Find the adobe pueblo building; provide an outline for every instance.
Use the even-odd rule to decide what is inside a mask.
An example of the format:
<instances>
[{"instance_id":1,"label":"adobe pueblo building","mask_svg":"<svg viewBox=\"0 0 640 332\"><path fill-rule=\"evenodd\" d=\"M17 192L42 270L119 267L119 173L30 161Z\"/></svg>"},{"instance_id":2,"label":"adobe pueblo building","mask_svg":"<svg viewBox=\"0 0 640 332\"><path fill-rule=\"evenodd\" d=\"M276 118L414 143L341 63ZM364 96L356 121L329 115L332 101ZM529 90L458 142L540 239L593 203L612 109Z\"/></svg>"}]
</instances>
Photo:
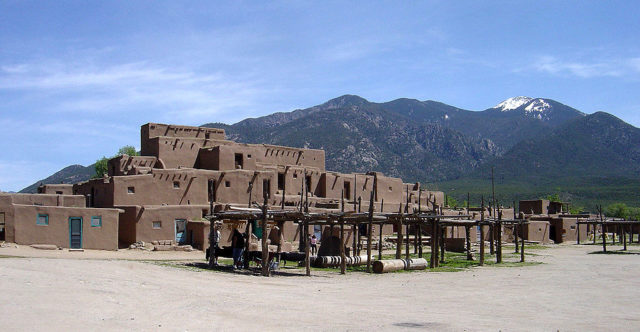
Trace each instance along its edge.
<instances>
[{"instance_id":1,"label":"adobe pueblo building","mask_svg":"<svg viewBox=\"0 0 640 332\"><path fill-rule=\"evenodd\" d=\"M378 172L347 174L325 170L325 154L323 150L296 148L263 144L242 144L227 140L223 129L147 123L141 127L141 156L122 155L108 161L108 173L102 177L73 185L44 185L39 188L39 194L0 194L0 213L5 223L5 240L21 244L45 243L65 247L115 250L142 241L157 244L189 244L202 250L208 247L209 221L203 217L215 211L252 207L254 202L262 203L264 194L269 198L268 204L291 210L320 211L367 211L371 194L375 210L379 212L416 209L421 201L426 210L428 201L434 206L444 201L443 193L424 190L419 184L404 184L401 179L386 176ZM290 225L282 228L283 240L287 242L300 241L296 226ZM244 226L237 223L224 223L221 245L229 245L231 229ZM393 233L392 225L386 225L385 234Z\"/></svg>"}]
</instances>

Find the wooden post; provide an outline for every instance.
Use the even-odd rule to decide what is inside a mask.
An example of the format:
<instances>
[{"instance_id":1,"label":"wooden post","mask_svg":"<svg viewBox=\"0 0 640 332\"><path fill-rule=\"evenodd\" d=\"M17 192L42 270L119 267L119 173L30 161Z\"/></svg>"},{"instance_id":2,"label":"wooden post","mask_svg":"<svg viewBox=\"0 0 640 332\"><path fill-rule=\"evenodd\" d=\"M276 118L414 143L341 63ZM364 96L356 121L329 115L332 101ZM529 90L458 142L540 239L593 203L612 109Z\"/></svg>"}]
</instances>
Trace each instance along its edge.
<instances>
[{"instance_id":1,"label":"wooden post","mask_svg":"<svg viewBox=\"0 0 640 332\"><path fill-rule=\"evenodd\" d=\"M267 214L268 194L264 194L264 203L262 207L262 220L261 224L262 230L262 276L269 276L269 265L268 258L269 256L267 240L268 235L267 228Z\"/></svg>"},{"instance_id":2,"label":"wooden post","mask_svg":"<svg viewBox=\"0 0 640 332\"><path fill-rule=\"evenodd\" d=\"M606 252L606 242L605 233L604 228L605 230L605 225L606 224L602 223L602 230L601 235L602 233L603 247L603 251Z\"/></svg>"},{"instance_id":3,"label":"wooden post","mask_svg":"<svg viewBox=\"0 0 640 332\"><path fill-rule=\"evenodd\" d=\"M344 212L345 211L344 200L344 189L342 189L341 194L341 212Z\"/></svg>"},{"instance_id":4,"label":"wooden post","mask_svg":"<svg viewBox=\"0 0 640 332\"><path fill-rule=\"evenodd\" d=\"M473 260L471 252L471 248L470 231L470 226L466 225L465 226L465 232L466 248L467 260Z\"/></svg>"},{"instance_id":5,"label":"wooden post","mask_svg":"<svg viewBox=\"0 0 640 332\"><path fill-rule=\"evenodd\" d=\"M419 233L418 229L417 224L414 224L414 255L418 254L418 233Z\"/></svg>"},{"instance_id":6,"label":"wooden post","mask_svg":"<svg viewBox=\"0 0 640 332\"><path fill-rule=\"evenodd\" d=\"M358 232L357 225L354 221L354 223L352 226L352 245L351 256L356 256L357 250L357 240Z\"/></svg>"},{"instance_id":7,"label":"wooden post","mask_svg":"<svg viewBox=\"0 0 640 332\"><path fill-rule=\"evenodd\" d=\"M622 237L623 247L624 245L623 250L626 251L627 249L627 239L626 225L621 225Z\"/></svg>"},{"instance_id":8,"label":"wooden post","mask_svg":"<svg viewBox=\"0 0 640 332\"><path fill-rule=\"evenodd\" d=\"M514 222L512 225L512 230L514 235L515 253L518 253L519 251L518 234L518 228L516 224Z\"/></svg>"},{"instance_id":9,"label":"wooden post","mask_svg":"<svg viewBox=\"0 0 640 332\"><path fill-rule=\"evenodd\" d=\"M340 217L340 238L341 246L340 244L341 264L341 274L346 274L346 256L345 252L344 233L344 221L343 217Z\"/></svg>"},{"instance_id":10,"label":"wooden post","mask_svg":"<svg viewBox=\"0 0 640 332\"><path fill-rule=\"evenodd\" d=\"M367 272L369 273L371 272L372 254L371 250L372 248L372 243L373 223L374 201L374 191L371 191L369 207L368 221L367 238Z\"/></svg>"},{"instance_id":11,"label":"wooden post","mask_svg":"<svg viewBox=\"0 0 640 332\"><path fill-rule=\"evenodd\" d=\"M498 263L502 263L502 245L501 241L502 231L502 223L501 216L502 214L500 210L498 213L497 233L496 246L497 253L496 254L496 262Z\"/></svg>"},{"instance_id":12,"label":"wooden post","mask_svg":"<svg viewBox=\"0 0 640 332\"><path fill-rule=\"evenodd\" d=\"M409 237L410 231L410 223L406 221L405 226L406 239L405 244L405 259L410 259L410 250L409 252L410 246L410 241Z\"/></svg>"},{"instance_id":13,"label":"wooden post","mask_svg":"<svg viewBox=\"0 0 640 332\"><path fill-rule=\"evenodd\" d=\"M435 268L437 259L436 256L438 248L437 245L437 237L436 224L435 219L430 219L431 232L430 247L430 268Z\"/></svg>"},{"instance_id":14,"label":"wooden post","mask_svg":"<svg viewBox=\"0 0 640 332\"><path fill-rule=\"evenodd\" d=\"M525 262L525 244L524 237L522 237L521 240L521 248L520 252L521 256L521 262ZM524 235L524 221L521 221L520 224L520 230Z\"/></svg>"},{"instance_id":15,"label":"wooden post","mask_svg":"<svg viewBox=\"0 0 640 332\"><path fill-rule=\"evenodd\" d=\"M247 269L249 268L249 262L250 264L248 257L251 236L251 232L253 220L248 220L245 229L245 233L247 236L247 238L245 242L245 246L243 256L244 264L244 268Z\"/></svg>"},{"instance_id":16,"label":"wooden post","mask_svg":"<svg viewBox=\"0 0 640 332\"><path fill-rule=\"evenodd\" d=\"M484 238L484 208L485 210L484 201L484 195L482 195L481 198L481 209L480 236L480 255L479 264L481 267L484 263L484 253L485 249Z\"/></svg>"},{"instance_id":17,"label":"wooden post","mask_svg":"<svg viewBox=\"0 0 640 332\"><path fill-rule=\"evenodd\" d=\"M379 232L378 251L378 259L381 260L382 260L382 254L383 248L382 250L383 236L383 228L384 224L380 222L379 227Z\"/></svg>"},{"instance_id":18,"label":"wooden post","mask_svg":"<svg viewBox=\"0 0 640 332\"><path fill-rule=\"evenodd\" d=\"M419 248L418 253L418 257L421 258L423 257L423 250L422 231L422 226L423 222L421 218L418 218L418 242Z\"/></svg>"},{"instance_id":19,"label":"wooden post","mask_svg":"<svg viewBox=\"0 0 640 332\"><path fill-rule=\"evenodd\" d=\"M285 208L285 188L283 183L282 198L281 205L281 209L284 210ZM286 184L286 181L285 182Z\"/></svg>"},{"instance_id":20,"label":"wooden post","mask_svg":"<svg viewBox=\"0 0 640 332\"><path fill-rule=\"evenodd\" d=\"M484 265L484 254L485 250L484 237L484 226L483 221L481 221L480 228L480 252L479 265L482 266Z\"/></svg>"},{"instance_id":21,"label":"wooden post","mask_svg":"<svg viewBox=\"0 0 640 332\"><path fill-rule=\"evenodd\" d=\"M446 226L442 225L440 227L440 248L441 252L440 257L440 263L445 263L445 253L446 249L445 248L446 230Z\"/></svg>"},{"instance_id":22,"label":"wooden post","mask_svg":"<svg viewBox=\"0 0 640 332\"><path fill-rule=\"evenodd\" d=\"M397 231L396 252L396 259L401 259L402 254L403 236L403 226L402 207L402 203L400 203L399 212L399 218L396 224L397 226Z\"/></svg>"},{"instance_id":23,"label":"wooden post","mask_svg":"<svg viewBox=\"0 0 640 332\"><path fill-rule=\"evenodd\" d=\"M305 235L305 262L306 276L310 276L310 236L308 233L308 223L305 219L304 223Z\"/></svg>"},{"instance_id":24,"label":"wooden post","mask_svg":"<svg viewBox=\"0 0 640 332\"><path fill-rule=\"evenodd\" d=\"M489 234L490 250L490 254L493 255L495 254L495 243L494 234L495 230L494 225L494 221L490 220L489 223Z\"/></svg>"},{"instance_id":25,"label":"wooden post","mask_svg":"<svg viewBox=\"0 0 640 332\"><path fill-rule=\"evenodd\" d=\"M358 198L358 213L361 213L361 203L362 199L360 195Z\"/></svg>"},{"instance_id":26,"label":"wooden post","mask_svg":"<svg viewBox=\"0 0 640 332\"><path fill-rule=\"evenodd\" d=\"M580 244L580 224L577 222L579 221L577 217L576 219L576 223L577 237L577 243L575 244Z\"/></svg>"}]
</instances>

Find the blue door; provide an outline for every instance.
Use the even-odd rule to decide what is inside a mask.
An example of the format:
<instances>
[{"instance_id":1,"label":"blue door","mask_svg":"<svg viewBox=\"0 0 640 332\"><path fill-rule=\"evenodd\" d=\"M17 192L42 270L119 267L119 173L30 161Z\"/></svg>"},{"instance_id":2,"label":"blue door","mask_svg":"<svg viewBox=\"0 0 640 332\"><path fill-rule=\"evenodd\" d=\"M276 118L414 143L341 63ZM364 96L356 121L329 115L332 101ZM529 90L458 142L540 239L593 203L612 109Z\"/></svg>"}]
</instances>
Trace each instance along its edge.
<instances>
[{"instance_id":1,"label":"blue door","mask_svg":"<svg viewBox=\"0 0 640 332\"><path fill-rule=\"evenodd\" d=\"M69 217L69 229L70 249L82 249L82 217Z\"/></svg>"},{"instance_id":2,"label":"blue door","mask_svg":"<svg viewBox=\"0 0 640 332\"><path fill-rule=\"evenodd\" d=\"M187 221L184 219L175 219L175 239L176 243L182 245L186 243L186 225Z\"/></svg>"}]
</instances>

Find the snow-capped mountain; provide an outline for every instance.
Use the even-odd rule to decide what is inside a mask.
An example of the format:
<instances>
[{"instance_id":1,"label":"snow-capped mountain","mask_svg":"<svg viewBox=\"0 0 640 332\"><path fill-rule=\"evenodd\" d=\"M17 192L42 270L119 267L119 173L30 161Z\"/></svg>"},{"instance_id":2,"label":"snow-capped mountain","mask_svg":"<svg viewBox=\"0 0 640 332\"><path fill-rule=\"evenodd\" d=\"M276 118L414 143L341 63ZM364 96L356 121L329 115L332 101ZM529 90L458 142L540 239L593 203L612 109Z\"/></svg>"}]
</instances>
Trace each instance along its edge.
<instances>
[{"instance_id":1,"label":"snow-capped mountain","mask_svg":"<svg viewBox=\"0 0 640 332\"><path fill-rule=\"evenodd\" d=\"M564 121L566 117L572 117L578 115L583 115L585 114L572 108L549 99L538 98L534 98L523 96L519 96L510 98L502 102L490 109L490 110L495 111L520 114L530 118L538 119L546 122L555 120L561 117Z\"/></svg>"},{"instance_id":2,"label":"snow-capped mountain","mask_svg":"<svg viewBox=\"0 0 640 332\"><path fill-rule=\"evenodd\" d=\"M519 96L517 97L513 97L506 100L493 107L493 108L498 109L502 111L507 111L514 110L532 101L534 99L529 97L523 96Z\"/></svg>"}]
</instances>

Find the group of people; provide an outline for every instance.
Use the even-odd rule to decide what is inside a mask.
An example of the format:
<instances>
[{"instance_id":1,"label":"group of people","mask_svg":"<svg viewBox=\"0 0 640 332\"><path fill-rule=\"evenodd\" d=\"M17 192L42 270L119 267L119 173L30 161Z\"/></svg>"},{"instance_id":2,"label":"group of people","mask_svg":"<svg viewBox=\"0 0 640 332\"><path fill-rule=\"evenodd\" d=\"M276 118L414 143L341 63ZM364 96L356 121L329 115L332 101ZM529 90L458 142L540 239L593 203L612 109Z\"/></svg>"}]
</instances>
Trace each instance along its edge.
<instances>
[{"instance_id":1,"label":"group of people","mask_svg":"<svg viewBox=\"0 0 640 332\"><path fill-rule=\"evenodd\" d=\"M241 233L237 228L233 230L233 234L231 239L231 243L233 262L233 269L238 269L243 268L244 263L243 256L247 240L246 235L247 234ZM221 237L220 228L221 224L217 223L214 226L214 231L209 233L209 240L211 245L208 253L209 255L209 265L212 267L218 265L218 254L215 252L222 250L219 246ZM317 246L318 240L315 234L311 236L310 246L312 256L317 254Z\"/></svg>"},{"instance_id":2,"label":"group of people","mask_svg":"<svg viewBox=\"0 0 640 332\"><path fill-rule=\"evenodd\" d=\"M242 268L243 263L243 255L246 241L245 234L241 233L235 228L232 237L232 246L233 268ZM219 246L221 237L220 228L220 224L216 223L214 226L214 230L209 235L210 247L208 252L209 256L209 264L211 267L218 266L218 257L219 255L215 252L223 250Z\"/></svg>"}]
</instances>

